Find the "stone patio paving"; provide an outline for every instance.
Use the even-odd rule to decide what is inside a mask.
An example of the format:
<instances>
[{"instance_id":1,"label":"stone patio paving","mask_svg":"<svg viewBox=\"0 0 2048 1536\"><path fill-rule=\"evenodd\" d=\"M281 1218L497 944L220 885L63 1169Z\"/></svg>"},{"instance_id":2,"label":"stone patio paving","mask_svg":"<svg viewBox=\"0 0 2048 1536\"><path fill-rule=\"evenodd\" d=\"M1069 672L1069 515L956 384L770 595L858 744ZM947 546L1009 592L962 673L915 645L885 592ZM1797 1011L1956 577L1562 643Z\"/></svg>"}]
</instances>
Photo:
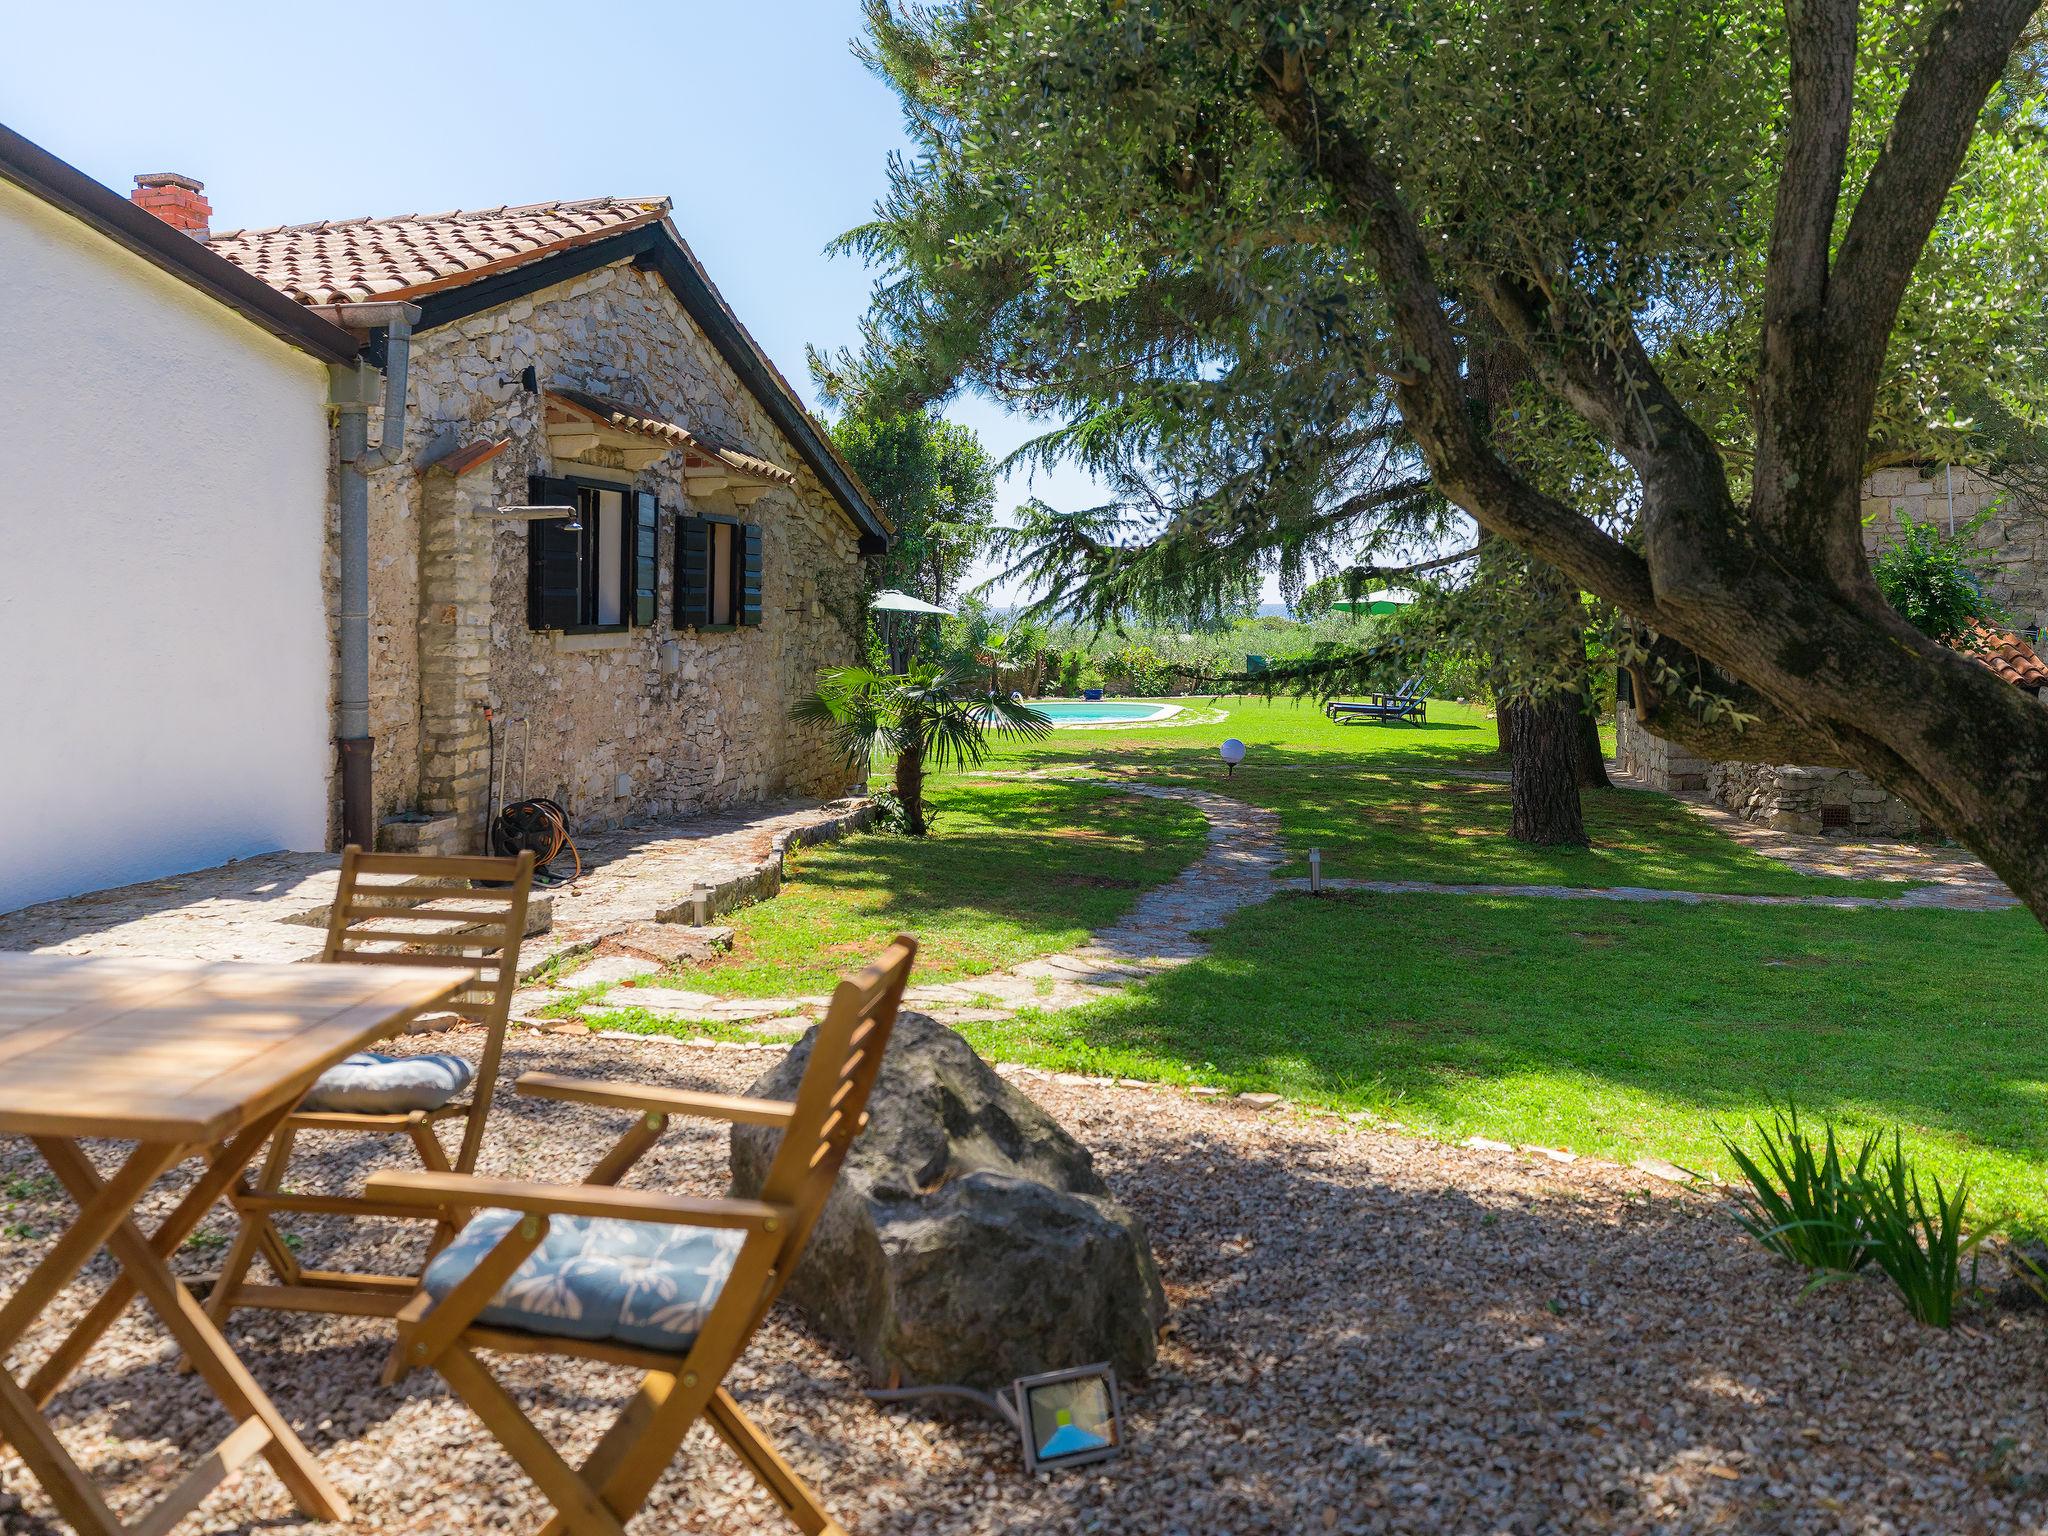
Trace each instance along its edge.
<instances>
[{"instance_id":1,"label":"stone patio paving","mask_svg":"<svg viewBox=\"0 0 2048 1536\"><path fill-rule=\"evenodd\" d=\"M639 921L692 921L701 907L707 917L778 886L781 852L792 841L814 841L866 823L868 802L787 800L754 805L678 823L632 826L579 838L585 873L572 884L537 892L529 939L522 952L522 971L529 971ZM105 890L0 914L0 949L289 963L318 957L338 876L338 854L275 853L185 874Z\"/></svg>"}]
</instances>

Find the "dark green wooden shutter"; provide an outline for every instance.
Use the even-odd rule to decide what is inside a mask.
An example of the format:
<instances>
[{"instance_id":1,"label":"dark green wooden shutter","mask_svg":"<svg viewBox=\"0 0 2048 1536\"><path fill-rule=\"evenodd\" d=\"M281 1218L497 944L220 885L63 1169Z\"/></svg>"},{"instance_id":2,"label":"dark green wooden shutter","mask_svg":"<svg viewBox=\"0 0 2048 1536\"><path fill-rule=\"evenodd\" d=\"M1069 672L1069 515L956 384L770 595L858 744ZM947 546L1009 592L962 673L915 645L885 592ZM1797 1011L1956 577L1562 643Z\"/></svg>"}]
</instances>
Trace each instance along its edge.
<instances>
[{"instance_id":1,"label":"dark green wooden shutter","mask_svg":"<svg viewBox=\"0 0 2048 1536\"><path fill-rule=\"evenodd\" d=\"M657 532L658 526L658 503L654 493L640 492L636 497L635 514L629 535L628 568L632 600L628 609L634 625L649 626L656 622L658 593Z\"/></svg>"},{"instance_id":2,"label":"dark green wooden shutter","mask_svg":"<svg viewBox=\"0 0 2048 1536\"><path fill-rule=\"evenodd\" d=\"M581 579L581 534L568 528L570 518L535 520L528 523L528 628L542 630L570 628L579 623ZM576 487L567 481L535 476L529 478L529 502L533 505L577 505Z\"/></svg>"},{"instance_id":3,"label":"dark green wooden shutter","mask_svg":"<svg viewBox=\"0 0 2048 1536\"><path fill-rule=\"evenodd\" d=\"M673 611L675 627L697 627L709 622L711 531L707 519L680 515L676 521L676 564Z\"/></svg>"},{"instance_id":4,"label":"dark green wooden shutter","mask_svg":"<svg viewBox=\"0 0 2048 1536\"><path fill-rule=\"evenodd\" d=\"M736 622L741 625L758 626L762 621L763 544L761 526L745 525L741 531L743 537L736 551L735 592L734 611Z\"/></svg>"}]
</instances>

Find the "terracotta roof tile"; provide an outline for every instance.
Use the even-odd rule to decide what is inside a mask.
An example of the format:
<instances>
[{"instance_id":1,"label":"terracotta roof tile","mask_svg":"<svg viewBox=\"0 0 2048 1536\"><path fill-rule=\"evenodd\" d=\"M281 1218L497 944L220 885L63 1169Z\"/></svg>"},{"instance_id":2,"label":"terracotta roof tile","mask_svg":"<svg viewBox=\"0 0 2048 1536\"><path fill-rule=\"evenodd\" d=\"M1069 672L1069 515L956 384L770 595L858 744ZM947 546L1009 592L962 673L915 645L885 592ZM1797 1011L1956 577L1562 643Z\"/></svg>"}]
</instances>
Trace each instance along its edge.
<instances>
[{"instance_id":1,"label":"terracotta roof tile","mask_svg":"<svg viewBox=\"0 0 2048 1536\"><path fill-rule=\"evenodd\" d=\"M1979 623L1974 630L1975 648L1963 650L1965 654L2004 680L2029 692L2036 692L2048 683L2048 663L2023 639L2016 635L1999 632Z\"/></svg>"},{"instance_id":2,"label":"terracotta roof tile","mask_svg":"<svg viewBox=\"0 0 2048 1536\"><path fill-rule=\"evenodd\" d=\"M663 218L670 204L661 198L599 198L488 209L343 220L214 234L206 243L211 249L302 304L323 305L407 296L438 284L458 280Z\"/></svg>"}]
</instances>

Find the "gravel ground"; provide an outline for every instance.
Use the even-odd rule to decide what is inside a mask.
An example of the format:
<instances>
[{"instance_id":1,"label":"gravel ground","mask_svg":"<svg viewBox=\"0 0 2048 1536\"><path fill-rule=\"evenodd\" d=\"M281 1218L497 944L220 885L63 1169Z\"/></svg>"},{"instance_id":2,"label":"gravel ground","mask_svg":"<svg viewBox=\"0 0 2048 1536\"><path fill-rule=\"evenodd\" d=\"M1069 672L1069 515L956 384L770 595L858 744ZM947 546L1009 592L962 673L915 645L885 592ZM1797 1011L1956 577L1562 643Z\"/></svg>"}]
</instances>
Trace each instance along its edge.
<instances>
[{"instance_id":1,"label":"gravel ground","mask_svg":"<svg viewBox=\"0 0 2048 1536\"><path fill-rule=\"evenodd\" d=\"M1149 1222L1174 1311L1157 1372L1125 1394L1131 1452L1118 1462L1028 1481L1007 1432L973 1416L874 1409L847 1363L779 1312L734 1374L734 1390L846 1526L860 1534L1122 1532L1201 1536L1262 1532L1542 1533L1546 1532L1937 1533L2048 1531L2048 1358L2039 1315L1983 1314L1949 1335L1917 1328L1877 1285L1848 1284L1802 1299L1799 1279L1738 1237L1715 1199L1609 1166L1460 1148L1174 1093L1022 1078L1018 1081L1096 1152L1109 1182ZM232 1331L246 1359L353 1502L358 1532L516 1532L538 1526L545 1506L430 1374L392 1391L376 1385L385 1339L376 1323L243 1313ZM154 1321L134 1307L57 1405L59 1430L126 1513L175 1480L183 1447L210 1445L226 1426L199 1384L174 1372ZM508 1046L507 1075L544 1068L732 1091L762 1071L767 1056L670 1042L525 1035ZM707 1431L694 1434L635 1529L654 1533L782 1531ZM486 1171L567 1179L607 1143L621 1116L507 1098L486 1147ZM566 1450L586 1450L627 1393L628 1372L500 1357L501 1376ZM69 1209L62 1197L18 1182L41 1171L24 1145L1 1144L0 1290L11 1290ZM259 1463L179 1531L311 1530ZM673 1131L644 1166L643 1180L713 1193L724 1181L723 1129ZM0 1531L61 1531L19 1462L0 1452ZM307 1256L338 1240L358 1262L379 1262L369 1225L308 1233ZM195 1274L216 1257L201 1249L180 1256ZM16 1358L40 1359L42 1329Z\"/></svg>"}]
</instances>

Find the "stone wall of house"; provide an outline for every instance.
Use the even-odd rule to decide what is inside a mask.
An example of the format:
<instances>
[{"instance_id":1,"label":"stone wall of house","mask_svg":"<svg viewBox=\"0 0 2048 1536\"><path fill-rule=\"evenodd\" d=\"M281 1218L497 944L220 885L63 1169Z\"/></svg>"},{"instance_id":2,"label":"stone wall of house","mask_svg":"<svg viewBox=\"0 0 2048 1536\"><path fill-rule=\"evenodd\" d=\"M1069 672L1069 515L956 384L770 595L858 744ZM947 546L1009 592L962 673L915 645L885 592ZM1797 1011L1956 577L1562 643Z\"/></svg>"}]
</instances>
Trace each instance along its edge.
<instances>
[{"instance_id":1,"label":"stone wall of house","mask_svg":"<svg viewBox=\"0 0 2048 1536\"><path fill-rule=\"evenodd\" d=\"M415 811L459 817L460 847L478 846L490 753L482 706L495 709L499 771L513 796L557 799L580 828L683 815L775 795L838 793L848 776L817 729L792 723L788 707L824 666L845 664L857 654L859 571L856 528L657 277L621 263L426 332L413 342L405 465L376 475L372 489L373 718L378 816ZM527 527L489 509L527 500L527 476L543 473L610 479L628 491L654 491L661 502L658 622L616 634L532 633L526 626ZM602 393L793 470L799 483L770 491L741 511L728 494L686 496L678 452L637 474L551 458L541 396L524 390L519 374L531 364L543 385ZM763 623L724 634L672 628L674 513L732 514L763 528ZM504 438L508 448L458 475L434 467L463 446Z\"/></svg>"},{"instance_id":2,"label":"stone wall of house","mask_svg":"<svg viewBox=\"0 0 2048 1536\"><path fill-rule=\"evenodd\" d=\"M1615 761L1619 771L1657 789L1694 791L1706 788L1709 764L1682 747L1653 734L1640 724L1633 708L1624 702L1617 707Z\"/></svg>"},{"instance_id":3,"label":"stone wall of house","mask_svg":"<svg viewBox=\"0 0 2048 1536\"><path fill-rule=\"evenodd\" d=\"M1963 529L1981 515L1983 519L1973 538L1989 558L1987 594L2009 617L2015 630L2048 625L2048 512L1973 471L1959 468L1930 470L1892 469L1874 472L1863 491L1864 545L1873 554L1896 542L1902 514L1916 522Z\"/></svg>"}]
</instances>

